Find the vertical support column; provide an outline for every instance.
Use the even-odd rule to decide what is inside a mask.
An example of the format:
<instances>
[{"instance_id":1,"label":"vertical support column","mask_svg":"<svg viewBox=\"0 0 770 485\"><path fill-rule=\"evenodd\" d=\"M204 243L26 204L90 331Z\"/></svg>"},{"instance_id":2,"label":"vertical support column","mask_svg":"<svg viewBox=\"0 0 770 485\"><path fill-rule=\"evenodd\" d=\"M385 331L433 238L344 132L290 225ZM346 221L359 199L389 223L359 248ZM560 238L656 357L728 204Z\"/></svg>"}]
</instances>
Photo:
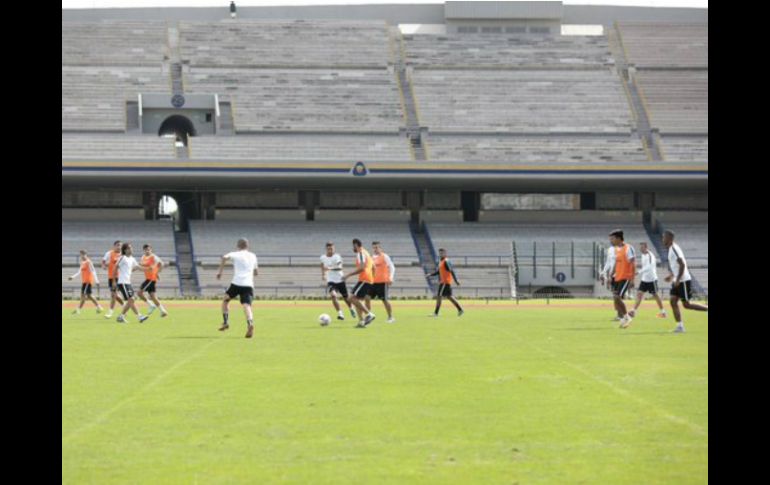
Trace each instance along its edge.
<instances>
[{"instance_id":1,"label":"vertical support column","mask_svg":"<svg viewBox=\"0 0 770 485\"><path fill-rule=\"evenodd\" d=\"M420 191L408 191L402 192L402 196L405 206L410 213L410 222L419 226L420 222L419 212L423 205L423 193Z\"/></svg>"},{"instance_id":2,"label":"vertical support column","mask_svg":"<svg viewBox=\"0 0 770 485\"><path fill-rule=\"evenodd\" d=\"M158 216L159 193L152 191L143 191L142 194L142 203L144 210L145 220L157 220Z\"/></svg>"}]
</instances>

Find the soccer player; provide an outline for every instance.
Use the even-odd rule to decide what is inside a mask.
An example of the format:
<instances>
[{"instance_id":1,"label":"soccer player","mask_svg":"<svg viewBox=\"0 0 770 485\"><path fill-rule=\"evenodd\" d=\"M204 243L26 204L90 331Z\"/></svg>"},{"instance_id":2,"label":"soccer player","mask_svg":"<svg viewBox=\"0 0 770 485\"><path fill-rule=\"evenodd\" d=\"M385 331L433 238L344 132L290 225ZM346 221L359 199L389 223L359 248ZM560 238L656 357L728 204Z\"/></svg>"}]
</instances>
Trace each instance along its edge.
<instances>
[{"instance_id":1,"label":"soccer player","mask_svg":"<svg viewBox=\"0 0 770 485\"><path fill-rule=\"evenodd\" d=\"M79 250L81 263L77 272L67 279L70 280L80 275L82 284L81 288L80 303L76 310L73 311L73 314L79 314L87 298L96 305L96 312L100 313L102 308L98 301L92 296L92 286L99 283L97 274L93 265L85 250Z\"/></svg>"},{"instance_id":2,"label":"soccer player","mask_svg":"<svg viewBox=\"0 0 770 485\"><path fill-rule=\"evenodd\" d=\"M390 257L382 251L381 245L379 241L372 242L372 257L375 269L375 274L369 294L367 294L365 304L367 309L371 310L371 299L379 297L383 303L388 315L387 324L396 322L392 315L392 308L388 296L388 290L393 281L395 273L395 268Z\"/></svg>"},{"instance_id":3,"label":"soccer player","mask_svg":"<svg viewBox=\"0 0 770 485\"><path fill-rule=\"evenodd\" d=\"M447 251L443 248L439 248L439 255L440 261L436 272L428 274L429 277L439 275L439 280L440 284L436 296L436 304L434 312L431 316L438 317L439 312L441 305L442 297L447 297L451 303L455 306L458 311L458 316L462 316L464 311L460 304L452 295L452 291L451 284L456 283L458 287L460 284L453 269L453 267L447 257Z\"/></svg>"},{"instance_id":4,"label":"soccer player","mask_svg":"<svg viewBox=\"0 0 770 485\"><path fill-rule=\"evenodd\" d=\"M234 275L231 283L227 290L222 303L223 322L218 331L226 331L229 327L229 301L238 296L247 320L247 332L244 338L252 338L254 329L252 308L254 279L258 274L258 263L256 255L249 251L248 239L242 238L237 241L236 246L238 250L222 256L220 265L216 276L217 280L221 279L224 266L227 261L232 261L234 268Z\"/></svg>"},{"instance_id":5,"label":"soccer player","mask_svg":"<svg viewBox=\"0 0 770 485\"><path fill-rule=\"evenodd\" d=\"M635 252L632 246L624 242L624 234L622 230L618 229L613 231L609 235L609 241L614 249L610 254L604 271L601 276L602 284L606 275L612 274L612 285L614 305L618 315L622 315L620 322L620 328L627 328L630 324L632 317L628 312L625 303L623 299L635 276L636 269L635 264ZM614 273L609 273L611 268Z\"/></svg>"},{"instance_id":6,"label":"soccer player","mask_svg":"<svg viewBox=\"0 0 770 485\"><path fill-rule=\"evenodd\" d=\"M608 290L612 291L612 282L614 275L614 254L615 248L611 244L607 249L607 255L605 261L605 265L602 271L601 275L607 275L606 282L605 286L605 279L600 276L602 283ZM613 321L620 321L623 316L615 305L616 316L613 319Z\"/></svg>"},{"instance_id":7,"label":"soccer player","mask_svg":"<svg viewBox=\"0 0 770 485\"><path fill-rule=\"evenodd\" d=\"M141 264L149 268L148 270L145 270L145 279L137 293L140 299L149 305L148 317L154 312L156 308L160 308L161 317L165 317L169 314L164 307L159 301L156 295L156 285L159 279L159 274L162 270L163 266L163 261L156 255L152 251L152 246L146 243L143 247L144 254L141 259ZM145 292L149 294L150 300L145 296Z\"/></svg>"},{"instance_id":8,"label":"soccer player","mask_svg":"<svg viewBox=\"0 0 770 485\"><path fill-rule=\"evenodd\" d=\"M349 308L352 317L356 319L356 313L349 297L346 285L343 280L343 261L341 255L335 252L335 248L333 242L326 242L326 253L320 256L321 266L321 279L327 283L327 291L331 298L333 305L337 312L337 320L344 320L344 314L339 305L338 298L342 297Z\"/></svg>"},{"instance_id":9,"label":"soccer player","mask_svg":"<svg viewBox=\"0 0 770 485\"><path fill-rule=\"evenodd\" d=\"M634 307L629 313L634 318L638 309L644 297L645 292L650 293L654 298L658 305L660 311L657 316L660 318L666 318L666 311L658 291L658 280L656 268L657 261L653 253L649 250L646 242L640 243L641 261L642 267L640 273L640 278L641 282L636 295L636 301Z\"/></svg>"},{"instance_id":10,"label":"soccer player","mask_svg":"<svg viewBox=\"0 0 770 485\"><path fill-rule=\"evenodd\" d=\"M357 327L366 327L376 318L375 314L366 308L362 302L369 293L374 279L375 272L373 260L367 250L363 248L360 240L356 238L352 240L354 254L356 253L355 263L357 269L343 277L343 282L353 276L358 275L358 281L352 291L352 302L358 312L359 320Z\"/></svg>"},{"instance_id":11,"label":"soccer player","mask_svg":"<svg viewBox=\"0 0 770 485\"><path fill-rule=\"evenodd\" d=\"M681 298L684 308L699 311L708 311L708 307L703 305L689 302L692 294L691 287L691 278L684 255L679 245L674 242L675 236L673 231L667 230L663 232L662 239L664 246L669 249L668 256L668 261L671 272L665 279L666 283L673 281L670 293L670 302L677 325L673 332L676 333L684 333L685 329L678 304Z\"/></svg>"},{"instance_id":12,"label":"soccer player","mask_svg":"<svg viewBox=\"0 0 770 485\"><path fill-rule=\"evenodd\" d=\"M122 306L124 303L117 291L117 280L116 265L117 261L121 256L121 241L119 239L113 243L113 248L106 252L101 263L102 269L108 269L108 284L111 295L110 306L109 311L105 314L105 318L111 318L113 314L113 310L115 306L116 302Z\"/></svg>"},{"instance_id":13,"label":"soccer player","mask_svg":"<svg viewBox=\"0 0 770 485\"><path fill-rule=\"evenodd\" d=\"M121 255L118 259L116 264L117 270L117 288L125 301L121 313L116 320L120 323L127 323L125 316L130 308L138 317L140 323L144 322L149 317L142 314L137 310L134 299L134 292L131 283L131 276L132 272L138 269L147 270L148 268L140 264L133 256L133 251L131 243L123 243L121 247Z\"/></svg>"}]
</instances>

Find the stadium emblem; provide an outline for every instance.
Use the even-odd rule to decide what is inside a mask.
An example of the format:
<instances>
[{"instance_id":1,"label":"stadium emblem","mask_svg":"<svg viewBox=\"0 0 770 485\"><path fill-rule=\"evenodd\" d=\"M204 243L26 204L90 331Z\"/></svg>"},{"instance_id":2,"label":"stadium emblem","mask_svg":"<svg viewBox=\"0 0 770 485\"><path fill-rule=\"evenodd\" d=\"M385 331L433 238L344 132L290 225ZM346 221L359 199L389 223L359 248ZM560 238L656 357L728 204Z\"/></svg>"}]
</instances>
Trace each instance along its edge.
<instances>
[{"instance_id":1,"label":"stadium emblem","mask_svg":"<svg viewBox=\"0 0 770 485\"><path fill-rule=\"evenodd\" d=\"M369 173L367 168L366 167L363 162L359 161L353 167L351 171L351 173L355 176L364 176L368 174Z\"/></svg>"},{"instance_id":2,"label":"stadium emblem","mask_svg":"<svg viewBox=\"0 0 770 485\"><path fill-rule=\"evenodd\" d=\"M177 94L171 98L171 104L176 108L181 108L185 103L185 99L183 95Z\"/></svg>"},{"instance_id":3,"label":"stadium emblem","mask_svg":"<svg viewBox=\"0 0 770 485\"><path fill-rule=\"evenodd\" d=\"M556 279L558 282L563 283L566 279L566 275L562 272L560 272L556 274Z\"/></svg>"}]
</instances>

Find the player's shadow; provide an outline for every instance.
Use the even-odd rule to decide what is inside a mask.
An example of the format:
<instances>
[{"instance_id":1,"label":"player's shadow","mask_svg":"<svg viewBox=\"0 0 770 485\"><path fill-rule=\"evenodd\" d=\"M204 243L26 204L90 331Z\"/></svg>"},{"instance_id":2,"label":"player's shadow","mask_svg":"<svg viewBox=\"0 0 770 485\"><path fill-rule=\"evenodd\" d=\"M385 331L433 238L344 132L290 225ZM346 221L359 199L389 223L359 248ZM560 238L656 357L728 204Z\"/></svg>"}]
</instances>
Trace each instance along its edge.
<instances>
[{"instance_id":1,"label":"player's shadow","mask_svg":"<svg viewBox=\"0 0 770 485\"><path fill-rule=\"evenodd\" d=\"M667 335L672 333L672 332L664 330L662 331L654 331L632 332L627 332L626 335Z\"/></svg>"},{"instance_id":2,"label":"player's shadow","mask_svg":"<svg viewBox=\"0 0 770 485\"><path fill-rule=\"evenodd\" d=\"M222 338L219 336L169 336L164 338L168 339L213 339Z\"/></svg>"}]
</instances>

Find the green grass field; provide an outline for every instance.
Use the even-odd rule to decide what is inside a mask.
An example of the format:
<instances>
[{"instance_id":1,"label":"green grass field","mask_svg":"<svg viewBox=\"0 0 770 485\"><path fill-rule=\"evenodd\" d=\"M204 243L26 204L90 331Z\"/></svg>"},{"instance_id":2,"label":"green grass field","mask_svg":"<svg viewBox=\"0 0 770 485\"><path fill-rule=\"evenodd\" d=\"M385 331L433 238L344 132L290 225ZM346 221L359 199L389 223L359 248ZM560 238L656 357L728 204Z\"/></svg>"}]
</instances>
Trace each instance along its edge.
<instances>
[{"instance_id":1,"label":"green grass field","mask_svg":"<svg viewBox=\"0 0 770 485\"><path fill-rule=\"evenodd\" d=\"M674 321L657 319L654 302L646 302L629 330L618 330L609 301L585 300L552 301L466 303L466 314L460 319L446 301L440 319L429 319L432 301L394 301L396 324L387 324L381 302L373 302L378 318L368 329L355 329L350 318L322 329L315 320L320 313L335 314L327 302L255 302L255 339L244 339L246 326L239 305L231 305L231 330L218 333L221 317L216 302L169 302L170 316L121 325L96 314L91 306L80 316L71 316L72 302L62 303L62 483L351 483L485 483L702 484L708 481L708 329L706 313L685 312L686 334L670 334Z\"/></svg>"}]
</instances>

